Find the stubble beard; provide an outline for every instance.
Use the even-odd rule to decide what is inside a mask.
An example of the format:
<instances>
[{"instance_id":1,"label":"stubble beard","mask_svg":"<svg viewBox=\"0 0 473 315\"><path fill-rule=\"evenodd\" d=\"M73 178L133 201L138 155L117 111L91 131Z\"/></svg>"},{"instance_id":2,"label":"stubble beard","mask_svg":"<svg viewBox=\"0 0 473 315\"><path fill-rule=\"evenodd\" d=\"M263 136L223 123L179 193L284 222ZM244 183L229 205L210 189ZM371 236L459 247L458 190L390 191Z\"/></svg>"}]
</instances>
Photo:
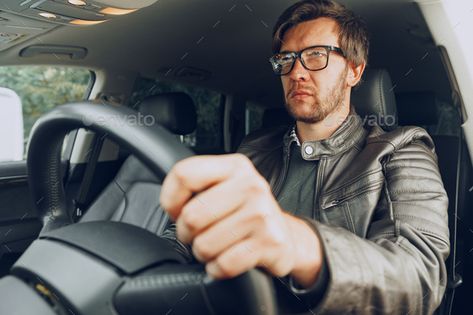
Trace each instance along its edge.
<instances>
[{"instance_id":1,"label":"stubble beard","mask_svg":"<svg viewBox=\"0 0 473 315\"><path fill-rule=\"evenodd\" d=\"M344 100L346 87L344 87L345 79L348 72L348 68L346 68L340 75L337 81L338 82L326 96L322 98L319 93L314 92L313 97L315 100L310 106L310 111L302 113L298 111L298 106L300 106L297 102L293 102L286 100L285 106L290 115L297 121L300 121L309 124L317 123L323 121L327 116L341 107Z\"/></svg>"}]
</instances>

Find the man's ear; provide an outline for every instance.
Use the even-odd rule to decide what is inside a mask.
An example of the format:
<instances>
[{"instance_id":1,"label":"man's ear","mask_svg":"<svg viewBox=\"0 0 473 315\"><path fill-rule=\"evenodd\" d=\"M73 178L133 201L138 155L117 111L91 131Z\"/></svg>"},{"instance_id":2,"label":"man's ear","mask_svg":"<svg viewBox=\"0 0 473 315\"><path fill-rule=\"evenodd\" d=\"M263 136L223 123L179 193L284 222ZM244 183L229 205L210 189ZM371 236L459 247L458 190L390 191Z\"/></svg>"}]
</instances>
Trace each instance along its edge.
<instances>
[{"instance_id":1,"label":"man's ear","mask_svg":"<svg viewBox=\"0 0 473 315\"><path fill-rule=\"evenodd\" d=\"M349 69L347 77L347 84L351 87L352 87L356 86L361 79L363 73L366 65L365 63L362 63L357 66L350 62L348 65Z\"/></svg>"}]
</instances>

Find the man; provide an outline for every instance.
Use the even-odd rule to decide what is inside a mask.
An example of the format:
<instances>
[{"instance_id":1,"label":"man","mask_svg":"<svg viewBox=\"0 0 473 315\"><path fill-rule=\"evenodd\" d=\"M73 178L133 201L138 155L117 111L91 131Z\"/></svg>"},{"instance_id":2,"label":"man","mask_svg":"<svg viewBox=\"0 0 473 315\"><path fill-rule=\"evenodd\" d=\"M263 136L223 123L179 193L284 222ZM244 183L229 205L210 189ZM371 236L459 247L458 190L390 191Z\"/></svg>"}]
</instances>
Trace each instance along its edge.
<instances>
[{"instance_id":1,"label":"man","mask_svg":"<svg viewBox=\"0 0 473 315\"><path fill-rule=\"evenodd\" d=\"M368 42L363 22L344 7L330 0L309 0L295 3L281 15L274 29L274 56L270 59L275 73L281 76L287 110L297 120L294 128L253 135L245 140L239 150L243 154L192 157L178 163L167 177L162 188L161 201L164 208L176 222L178 239L192 245L193 256L206 265L207 273L216 278L233 277L255 267L265 268L274 277L282 277L293 300L290 306L293 311L338 314L431 314L440 303L446 284L445 260L449 252L447 216L447 198L439 173L431 139L422 128L406 127L387 133L376 127L365 127L350 105L350 92L359 82L367 62Z\"/></svg>"}]
</instances>

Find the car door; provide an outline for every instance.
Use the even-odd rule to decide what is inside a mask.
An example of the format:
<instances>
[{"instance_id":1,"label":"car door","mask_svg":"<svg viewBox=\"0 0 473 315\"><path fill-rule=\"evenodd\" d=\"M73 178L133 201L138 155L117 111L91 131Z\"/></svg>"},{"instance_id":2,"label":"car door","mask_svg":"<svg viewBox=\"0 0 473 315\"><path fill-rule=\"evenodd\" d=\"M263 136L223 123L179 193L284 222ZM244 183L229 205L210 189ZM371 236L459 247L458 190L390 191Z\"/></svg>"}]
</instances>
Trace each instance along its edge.
<instances>
[{"instance_id":1,"label":"car door","mask_svg":"<svg viewBox=\"0 0 473 315\"><path fill-rule=\"evenodd\" d=\"M37 236L41 227L28 187L26 157L26 145L30 131L35 121L43 114L57 105L69 102L87 99L95 76L87 69L47 66L7 66L0 68L0 88L18 96L21 106L19 110L23 119L16 120L11 111L4 110L7 103L2 102L0 111L4 122L16 121L12 125L2 129L0 135L0 151L4 157L0 159L0 277L7 273L10 267L28 246ZM71 133L65 143L63 153L65 170L70 153L75 133ZM16 127L21 129L23 141L19 150L12 143L13 131Z\"/></svg>"}]
</instances>

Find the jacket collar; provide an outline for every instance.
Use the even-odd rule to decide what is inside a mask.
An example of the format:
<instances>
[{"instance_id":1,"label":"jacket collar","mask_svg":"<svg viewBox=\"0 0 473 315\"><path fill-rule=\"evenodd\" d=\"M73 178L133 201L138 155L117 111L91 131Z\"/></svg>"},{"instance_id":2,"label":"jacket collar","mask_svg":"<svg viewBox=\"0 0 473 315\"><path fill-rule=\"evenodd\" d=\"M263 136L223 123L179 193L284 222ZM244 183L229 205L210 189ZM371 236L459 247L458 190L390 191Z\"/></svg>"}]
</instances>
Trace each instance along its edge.
<instances>
[{"instance_id":1,"label":"jacket collar","mask_svg":"<svg viewBox=\"0 0 473 315\"><path fill-rule=\"evenodd\" d=\"M285 135L284 138L284 145L285 157L289 152L290 145L294 143L300 147L302 156L305 160L317 160L324 156L333 156L343 152L356 145L364 138L365 131L363 125L361 117L357 115L353 108L351 108L349 115L336 131L327 139L315 141L306 141L301 143L297 136L295 124Z\"/></svg>"}]
</instances>

